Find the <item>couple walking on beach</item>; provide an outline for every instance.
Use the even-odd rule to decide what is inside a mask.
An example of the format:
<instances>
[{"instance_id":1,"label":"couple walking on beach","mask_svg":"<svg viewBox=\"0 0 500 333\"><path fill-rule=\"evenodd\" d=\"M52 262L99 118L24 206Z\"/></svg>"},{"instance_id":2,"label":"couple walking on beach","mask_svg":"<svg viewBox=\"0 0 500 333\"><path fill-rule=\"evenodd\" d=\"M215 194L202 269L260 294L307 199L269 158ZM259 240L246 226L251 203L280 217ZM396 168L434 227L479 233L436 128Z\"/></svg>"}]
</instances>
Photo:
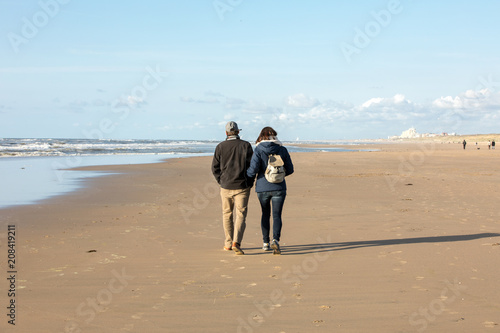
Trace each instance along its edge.
<instances>
[{"instance_id":1,"label":"couple walking on beach","mask_svg":"<svg viewBox=\"0 0 500 333\"><path fill-rule=\"evenodd\" d=\"M241 244L246 226L246 220L250 191L257 177L255 189L262 209L261 224L264 251L274 250L274 254L281 254L279 243L281 234L282 224L281 216L286 194L286 183L284 177L294 173L293 165L289 153L277 138L277 133L272 127L264 127L256 141L256 147L254 152L250 143L239 138L240 129L234 121L226 123L226 140L218 144L215 150L212 163L212 172L221 188L222 211L225 240L224 250L232 250L239 255L244 255ZM273 217L272 242L270 236L270 222L271 212ZM270 160L272 165L283 165L274 167L268 166Z\"/></svg>"}]
</instances>

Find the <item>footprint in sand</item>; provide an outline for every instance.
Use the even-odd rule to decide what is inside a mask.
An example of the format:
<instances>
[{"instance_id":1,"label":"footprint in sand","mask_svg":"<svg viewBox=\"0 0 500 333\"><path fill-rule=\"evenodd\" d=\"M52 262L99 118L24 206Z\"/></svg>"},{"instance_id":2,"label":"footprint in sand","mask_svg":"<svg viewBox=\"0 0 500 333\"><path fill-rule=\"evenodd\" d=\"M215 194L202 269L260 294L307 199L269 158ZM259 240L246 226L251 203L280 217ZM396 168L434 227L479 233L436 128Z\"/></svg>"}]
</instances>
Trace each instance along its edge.
<instances>
[{"instance_id":1,"label":"footprint in sand","mask_svg":"<svg viewBox=\"0 0 500 333\"><path fill-rule=\"evenodd\" d=\"M160 310L166 308L164 303L159 303L155 304L152 308L155 310Z\"/></svg>"},{"instance_id":2,"label":"footprint in sand","mask_svg":"<svg viewBox=\"0 0 500 333\"><path fill-rule=\"evenodd\" d=\"M254 315L252 319L258 323L263 323L264 321L264 317L262 315L258 314L256 315Z\"/></svg>"},{"instance_id":3,"label":"footprint in sand","mask_svg":"<svg viewBox=\"0 0 500 333\"><path fill-rule=\"evenodd\" d=\"M115 261L108 259L110 258L105 258L98 261L99 264L107 264L112 263Z\"/></svg>"},{"instance_id":4,"label":"footprint in sand","mask_svg":"<svg viewBox=\"0 0 500 333\"><path fill-rule=\"evenodd\" d=\"M415 289L421 291L427 291L429 290L418 285L414 285L410 288Z\"/></svg>"},{"instance_id":5,"label":"footprint in sand","mask_svg":"<svg viewBox=\"0 0 500 333\"><path fill-rule=\"evenodd\" d=\"M483 325L487 328L495 328L493 327L500 325L497 323L489 321L485 321L484 323L483 321Z\"/></svg>"},{"instance_id":6,"label":"footprint in sand","mask_svg":"<svg viewBox=\"0 0 500 333\"><path fill-rule=\"evenodd\" d=\"M323 305L318 307L323 311L327 310L331 308L332 307L327 305Z\"/></svg>"},{"instance_id":7,"label":"footprint in sand","mask_svg":"<svg viewBox=\"0 0 500 333\"><path fill-rule=\"evenodd\" d=\"M134 328L134 324L126 324L121 330L129 331L131 332Z\"/></svg>"},{"instance_id":8,"label":"footprint in sand","mask_svg":"<svg viewBox=\"0 0 500 333\"><path fill-rule=\"evenodd\" d=\"M123 259L127 258L126 256L122 256L115 254L113 254L111 255L113 259Z\"/></svg>"},{"instance_id":9,"label":"footprint in sand","mask_svg":"<svg viewBox=\"0 0 500 333\"><path fill-rule=\"evenodd\" d=\"M171 295L167 293L164 294L159 298L164 299L166 300L171 298Z\"/></svg>"},{"instance_id":10,"label":"footprint in sand","mask_svg":"<svg viewBox=\"0 0 500 333\"><path fill-rule=\"evenodd\" d=\"M135 319L139 320L137 319L142 319L142 317L144 314L144 312L140 312L138 313L137 313L131 316L131 318Z\"/></svg>"},{"instance_id":11,"label":"footprint in sand","mask_svg":"<svg viewBox=\"0 0 500 333\"><path fill-rule=\"evenodd\" d=\"M247 288L253 287L257 285L256 283L251 283L247 285Z\"/></svg>"},{"instance_id":12,"label":"footprint in sand","mask_svg":"<svg viewBox=\"0 0 500 333\"><path fill-rule=\"evenodd\" d=\"M221 275L221 277L231 279L232 277L233 276L225 275Z\"/></svg>"},{"instance_id":13,"label":"footprint in sand","mask_svg":"<svg viewBox=\"0 0 500 333\"><path fill-rule=\"evenodd\" d=\"M242 270L246 268L243 266L241 267L239 267L234 270Z\"/></svg>"}]
</instances>

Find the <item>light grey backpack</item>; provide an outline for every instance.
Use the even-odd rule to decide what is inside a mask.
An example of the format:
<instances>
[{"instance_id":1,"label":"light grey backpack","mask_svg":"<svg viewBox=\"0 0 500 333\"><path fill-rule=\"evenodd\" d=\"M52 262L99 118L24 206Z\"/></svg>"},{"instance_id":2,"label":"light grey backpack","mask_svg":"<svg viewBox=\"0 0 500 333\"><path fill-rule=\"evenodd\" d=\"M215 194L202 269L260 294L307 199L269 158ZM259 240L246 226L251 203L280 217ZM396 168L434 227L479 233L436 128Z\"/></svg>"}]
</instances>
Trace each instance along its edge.
<instances>
[{"instance_id":1,"label":"light grey backpack","mask_svg":"<svg viewBox=\"0 0 500 333\"><path fill-rule=\"evenodd\" d=\"M273 183L280 183L284 181L285 177L285 172L284 163L280 155L274 154L270 154L268 158L268 164L265 173L265 177L268 182Z\"/></svg>"}]
</instances>

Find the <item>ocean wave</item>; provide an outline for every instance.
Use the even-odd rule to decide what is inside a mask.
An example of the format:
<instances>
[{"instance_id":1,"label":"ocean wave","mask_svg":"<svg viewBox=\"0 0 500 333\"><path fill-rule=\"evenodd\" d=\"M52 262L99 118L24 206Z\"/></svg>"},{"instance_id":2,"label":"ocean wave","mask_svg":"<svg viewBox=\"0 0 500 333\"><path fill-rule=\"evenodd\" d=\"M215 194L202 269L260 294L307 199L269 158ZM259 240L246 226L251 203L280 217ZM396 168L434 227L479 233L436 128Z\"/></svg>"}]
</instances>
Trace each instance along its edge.
<instances>
[{"instance_id":1,"label":"ocean wave","mask_svg":"<svg viewBox=\"0 0 500 333\"><path fill-rule=\"evenodd\" d=\"M197 154L212 154L219 141L209 140L134 140L88 139L70 139L50 138L44 139L24 138L22 139L0 139L0 158L27 157L41 157L90 156L113 155L143 155L182 154L186 155ZM320 149L324 151L346 151L346 149L328 146L334 144L331 142L307 141L296 141L294 142L284 142L290 152L300 152L317 151ZM325 145L320 148L316 147L293 146L293 145L312 143Z\"/></svg>"},{"instance_id":2,"label":"ocean wave","mask_svg":"<svg viewBox=\"0 0 500 333\"><path fill-rule=\"evenodd\" d=\"M103 140L81 139L0 139L0 157L24 157L47 156L74 156L97 155L121 155L144 154L181 154L206 153L213 152L217 143L212 141L168 140Z\"/></svg>"}]
</instances>

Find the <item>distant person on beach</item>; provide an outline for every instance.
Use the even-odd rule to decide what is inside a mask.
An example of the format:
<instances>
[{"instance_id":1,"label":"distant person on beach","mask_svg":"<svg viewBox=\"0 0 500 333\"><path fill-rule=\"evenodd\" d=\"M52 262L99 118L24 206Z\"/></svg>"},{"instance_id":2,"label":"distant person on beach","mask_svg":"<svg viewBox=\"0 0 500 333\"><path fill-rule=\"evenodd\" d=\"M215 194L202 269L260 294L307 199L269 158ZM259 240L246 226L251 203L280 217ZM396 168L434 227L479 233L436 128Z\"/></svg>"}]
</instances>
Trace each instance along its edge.
<instances>
[{"instance_id":1,"label":"distant person on beach","mask_svg":"<svg viewBox=\"0 0 500 333\"><path fill-rule=\"evenodd\" d=\"M240 139L239 134L240 130L236 122L231 121L226 124L225 130L226 132L226 140L218 144L215 150L212 163L212 172L216 180L219 184L221 188L220 192L222 203L223 225L225 236L225 241L224 250L228 251L232 250L238 255L245 254L241 248L241 244L246 226L246 219L250 190L253 185L254 178L247 176L246 171L250 165L253 152L252 145L248 142Z\"/></svg>"},{"instance_id":2,"label":"distant person on beach","mask_svg":"<svg viewBox=\"0 0 500 333\"><path fill-rule=\"evenodd\" d=\"M466 149L466 143L467 145L465 138L462 143L463 145L463 149Z\"/></svg>"},{"instance_id":3,"label":"distant person on beach","mask_svg":"<svg viewBox=\"0 0 500 333\"><path fill-rule=\"evenodd\" d=\"M495 150L495 141L493 140L491 144L493 150L494 148Z\"/></svg>"},{"instance_id":4,"label":"distant person on beach","mask_svg":"<svg viewBox=\"0 0 500 333\"><path fill-rule=\"evenodd\" d=\"M488 144L488 149L491 149L491 142L489 139Z\"/></svg>"},{"instance_id":5,"label":"distant person on beach","mask_svg":"<svg viewBox=\"0 0 500 333\"><path fill-rule=\"evenodd\" d=\"M255 189L260 203L262 212L261 221L261 227L263 239L263 250L268 251L272 248L275 254L281 254L281 250L279 244L282 226L282 212L286 195L286 182L284 177L290 175L295 171L289 154L287 150L277 138L277 133L272 127L264 127L256 141L256 147L251 162L250 167L247 171L248 177L253 178L257 175L256 185ZM282 174L282 181L271 179L268 174L266 178L266 172L270 173L268 167L269 160L272 164L275 161L282 161L282 166L284 170L281 169ZM270 242L270 220L271 212L273 217L272 242ZM269 178L272 182L268 181Z\"/></svg>"}]
</instances>

